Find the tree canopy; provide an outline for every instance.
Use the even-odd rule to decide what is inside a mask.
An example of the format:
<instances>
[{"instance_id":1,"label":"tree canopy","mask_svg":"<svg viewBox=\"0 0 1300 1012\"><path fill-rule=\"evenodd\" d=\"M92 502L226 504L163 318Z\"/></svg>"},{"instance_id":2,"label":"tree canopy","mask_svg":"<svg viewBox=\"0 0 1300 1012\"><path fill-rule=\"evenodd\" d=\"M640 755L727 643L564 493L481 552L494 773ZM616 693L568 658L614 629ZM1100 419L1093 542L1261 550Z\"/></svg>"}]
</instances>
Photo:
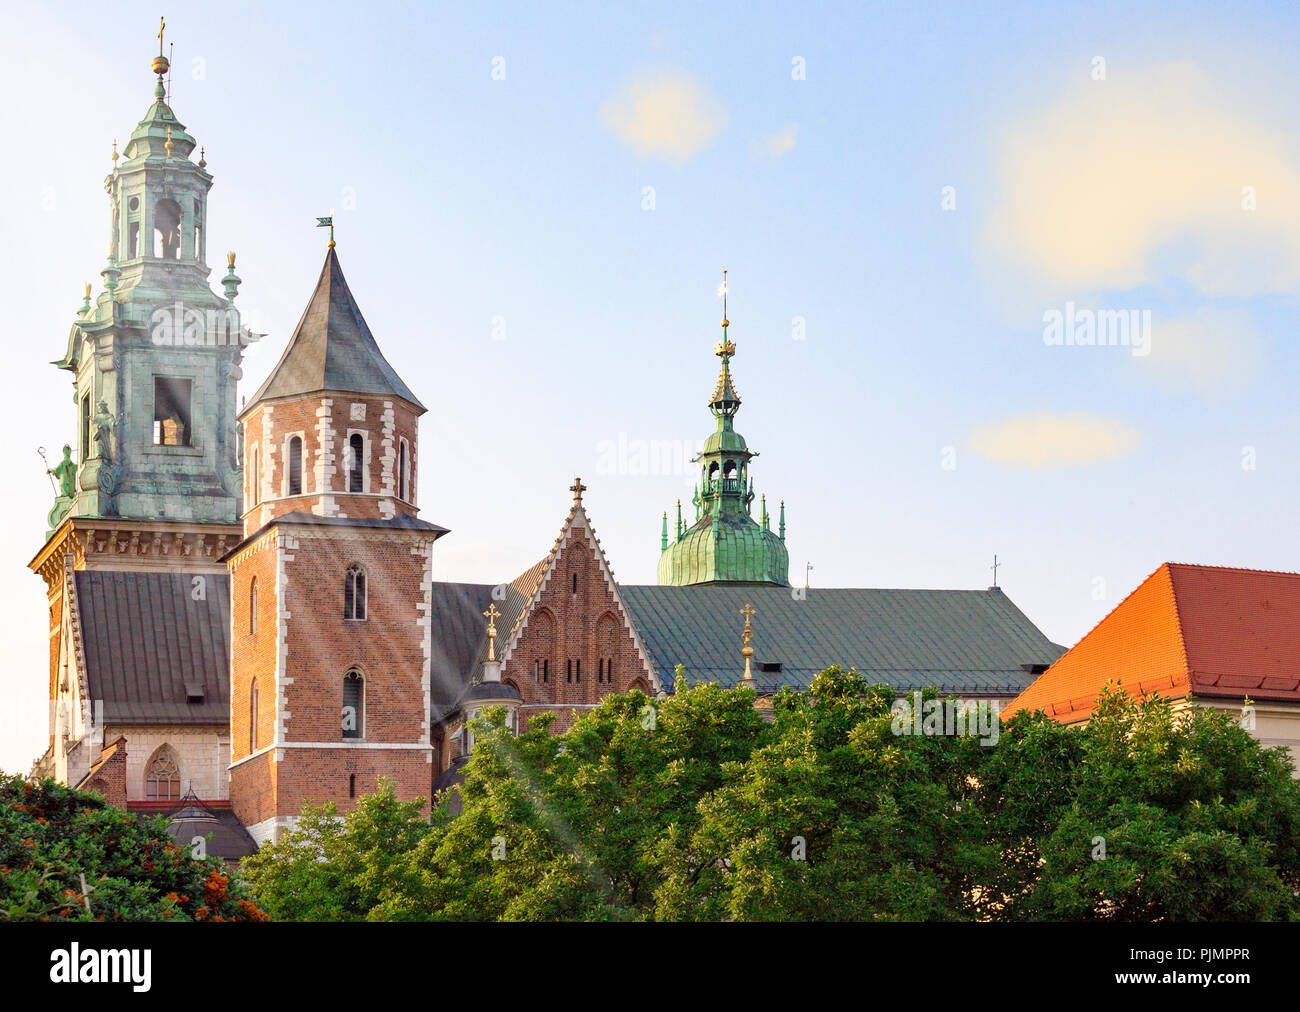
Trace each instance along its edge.
<instances>
[{"instance_id":1,"label":"tree canopy","mask_svg":"<svg viewBox=\"0 0 1300 1012\"><path fill-rule=\"evenodd\" d=\"M461 813L453 817L443 804L426 821L418 803L397 803L390 783L341 818L331 808L309 809L294 832L245 863L249 885L271 915L290 919L523 920L1213 920L1300 919L1300 788L1285 750L1264 748L1228 714L1197 706L1177 714L1169 701L1106 691L1085 728L1067 728L1037 713L1022 713L1002 725L995 743L959 734L898 734L896 693L833 666L801 691L785 689L756 709L753 690L679 683L673 695L653 701L639 692L610 696L561 735L552 735L549 716L534 717L527 732L513 737L498 709L477 721L474 752L462 768Z\"/></svg>"}]
</instances>

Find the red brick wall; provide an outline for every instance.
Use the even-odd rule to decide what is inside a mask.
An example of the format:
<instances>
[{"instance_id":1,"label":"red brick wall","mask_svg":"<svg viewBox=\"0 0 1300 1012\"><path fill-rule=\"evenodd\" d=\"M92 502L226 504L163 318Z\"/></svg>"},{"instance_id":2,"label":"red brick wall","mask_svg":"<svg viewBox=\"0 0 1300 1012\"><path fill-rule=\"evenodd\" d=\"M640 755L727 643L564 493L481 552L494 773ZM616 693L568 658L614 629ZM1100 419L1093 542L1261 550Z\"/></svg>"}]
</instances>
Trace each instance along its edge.
<instances>
[{"instance_id":1,"label":"red brick wall","mask_svg":"<svg viewBox=\"0 0 1300 1012\"><path fill-rule=\"evenodd\" d=\"M312 512L322 494L331 496L339 512L349 517L379 518L385 514L378 507L380 498L391 498L397 513L414 516L418 510L413 503L397 500L396 456L392 465L393 497L383 496L385 442L390 441L395 456L401 438L406 440L410 450L410 494L414 499L417 474L418 413L401 400L334 394L259 405L244 418L246 480L251 493L269 481L269 490L255 507L255 493L245 498L245 536L261 528L272 517L296 510ZM346 450L350 430L365 433L369 450L366 479L369 495L347 494ZM283 498L286 478L285 442L290 433L301 433L304 449L302 495ZM318 415L327 399L332 433L333 473L326 476L326 486L317 481L317 467L322 450ZM365 420L353 420L350 413L352 404L365 404ZM385 435L385 405L390 403L393 414L392 433ZM253 478L252 459L256 447L263 480ZM269 412L269 430L264 424Z\"/></svg>"},{"instance_id":2,"label":"red brick wall","mask_svg":"<svg viewBox=\"0 0 1300 1012\"><path fill-rule=\"evenodd\" d=\"M625 693L635 680L650 681L602 569L588 528L572 528L567 544L563 545L550 578L503 669L503 680L511 679L522 692L525 707L543 705L558 715L551 728L558 733L570 726L577 714L567 704L594 704L610 692ZM549 679L543 683L534 672L534 664L549 659ZM526 729L528 715L539 713L539 709L521 709L521 730ZM601 680L601 660L611 660L609 680Z\"/></svg>"},{"instance_id":3,"label":"red brick wall","mask_svg":"<svg viewBox=\"0 0 1300 1012\"><path fill-rule=\"evenodd\" d=\"M411 552L421 544L404 533L386 541L375 529L281 529L267 533L262 550L246 552L232 561L232 760L248 756L249 690L254 676L259 687L259 749L274 744L276 700L275 681L279 610L288 611L281 702L286 742L343 743L341 720L344 675L355 668L364 677L363 742L419 745L425 733L423 618L425 555ZM250 825L271 817L298 814L304 800L337 802L343 811L352 806L350 777L355 776L355 796L372 792L380 775L394 776L402 799L428 798L434 766L423 749L372 749L353 747L282 750L280 762L265 754L234 768L231 780L232 805L241 820ZM350 565L359 564L366 573L366 620L344 619L345 573ZM254 574L258 581L258 632L249 633L249 588ZM276 601L277 540L285 538L283 602Z\"/></svg>"}]
</instances>

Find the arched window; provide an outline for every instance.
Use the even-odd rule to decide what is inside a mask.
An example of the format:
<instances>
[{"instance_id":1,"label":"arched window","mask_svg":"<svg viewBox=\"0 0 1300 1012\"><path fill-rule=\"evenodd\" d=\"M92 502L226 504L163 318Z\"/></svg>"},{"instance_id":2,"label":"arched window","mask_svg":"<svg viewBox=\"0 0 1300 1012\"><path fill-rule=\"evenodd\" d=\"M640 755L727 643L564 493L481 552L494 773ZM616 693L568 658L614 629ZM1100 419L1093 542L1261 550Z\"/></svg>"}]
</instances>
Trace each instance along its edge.
<instances>
[{"instance_id":1,"label":"arched window","mask_svg":"<svg viewBox=\"0 0 1300 1012\"><path fill-rule=\"evenodd\" d=\"M364 491L364 437L358 433L353 433L349 438L347 454L348 491L352 493L360 493Z\"/></svg>"},{"instance_id":2,"label":"arched window","mask_svg":"<svg viewBox=\"0 0 1300 1012\"><path fill-rule=\"evenodd\" d=\"M288 449L288 486L287 495L296 496L302 494L302 472L303 468L302 451L302 438L295 436L289 440Z\"/></svg>"},{"instance_id":3,"label":"arched window","mask_svg":"<svg viewBox=\"0 0 1300 1012\"><path fill-rule=\"evenodd\" d=\"M365 572L357 563L348 567L345 576L345 591L344 614L345 620L365 620L367 616L367 599L366 576Z\"/></svg>"},{"instance_id":4,"label":"arched window","mask_svg":"<svg viewBox=\"0 0 1300 1012\"><path fill-rule=\"evenodd\" d=\"M343 739L361 739L364 735L364 682L360 673L352 669L345 676L343 682L343 698L341 727Z\"/></svg>"},{"instance_id":5,"label":"arched window","mask_svg":"<svg viewBox=\"0 0 1300 1012\"><path fill-rule=\"evenodd\" d=\"M165 746L158 750L147 769L145 784L145 799L151 801L166 801L180 798L180 776L178 768L169 751Z\"/></svg>"},{"instance_id":6,"label":"arched window","mask_svg":"<svg viewBox=\"0 0 1300 1012\"><path fill-rule=\"evenodd\" d=\"M398 453L398 495L400 499L407 502L411 501L409 474L409 458L408 445L406 439L400 439Z\"/></svg>"},{"instance_id":7,"label":"arched window","mask_svg":"<svg viewBox=\"0 0 1300 1012\"><path fill-rule=\"evenodd\" d=\"M249 753L256 751L258 747L258 710L259 706L257 682L255 678L250 685L249 708Z\"/></svg>"},{"instance_id":8,"label":"arched window","mask_svg":"<svg viewBox=\"0 0 1300 1012\"><path fill-rule=\"evenodd\" d=\"M161 258L176 259L180 256L182 211L180 205L170 198L163 198L156 203L154 210L154 223L155 229L153 256Z\"/></svg>"},{"instance_id":9,"label":"arched window","mask_svg":"<svg viewBox=\"0 0 1300 1012\"><path fill-rule=\"evenodd\" d=\"M249 634L255 634L257 630L258 592L257 578L254 575L250 582L249 601Z\"/></svg>"}]
</instances>

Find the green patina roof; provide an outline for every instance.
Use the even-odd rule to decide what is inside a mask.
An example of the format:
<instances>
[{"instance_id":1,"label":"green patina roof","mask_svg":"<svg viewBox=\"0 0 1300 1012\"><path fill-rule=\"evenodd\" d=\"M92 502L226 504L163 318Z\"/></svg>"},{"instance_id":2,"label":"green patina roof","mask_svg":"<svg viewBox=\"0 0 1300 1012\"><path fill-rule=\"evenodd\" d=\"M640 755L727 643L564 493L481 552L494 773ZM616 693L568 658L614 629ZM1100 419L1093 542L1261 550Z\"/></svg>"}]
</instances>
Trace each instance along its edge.
<instances>
[{"instance_id":1,"label":"green patina roof","mask_svg":"<svg viewBox=\"0 0 1300 1012\"><path fill-rule=\"evenodd\" d=\"M778 535L770 530L765 506L757 523L750 514L754 495L747 465L757 454L749 450L745 439L734 427L734 417L742 404L732 381L730 362L737 348L728 336L728 323L724 318L722 339L714 348L721 361L720 374L708 404L717 424L694 461L700 465L700 481L693 501L697 519L688 529L678 518L670 540L666 517L661 536L662 553L657 570L660 585L677 586L717 583L788 585L788 552L784 543L784 518Z\"/></svg>"},{"instance_id":2,"label":"green patina roof","mask_svg":"<svg viewBox=\"0 0 1300 1012\"><path fill-rule=\"evenodd\" d=\"M1001 590L826 589L796 590L775 587L707 586L624 586L619 591L656 670L668 686L673 682L675 665L682 664L688 683L716 681L725 686L737 684L743 672L741 607L753 606L753 672L760 691L767 692L784 685L802 687L831 663L853 668L900 691L929 687L960 694L1016 695L1035 679L1035 671L1055 661L1065 651L1050 641Z\"/></svg>"}]
</instances>

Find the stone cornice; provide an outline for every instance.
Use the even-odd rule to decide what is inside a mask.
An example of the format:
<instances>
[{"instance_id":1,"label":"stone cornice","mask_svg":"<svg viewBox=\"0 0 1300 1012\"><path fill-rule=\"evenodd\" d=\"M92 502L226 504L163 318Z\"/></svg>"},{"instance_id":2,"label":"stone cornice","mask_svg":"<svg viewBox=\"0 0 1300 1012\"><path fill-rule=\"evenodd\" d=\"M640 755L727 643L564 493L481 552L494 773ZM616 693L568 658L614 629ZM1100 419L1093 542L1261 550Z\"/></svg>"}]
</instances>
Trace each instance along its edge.
<instances>
[{"instance_id":1,"label":"stone cornice","mask_svg":"<svg viewBox=\"0 0 1300 1012\"><path fill-rule=\"evenodd\" d=\"M240 540L243 529L236 523L227 524L177 521L149 521L114 518L68 517L29 564L29 568L43 577L51 588L62 579L65 556L72 556L72 569L121 566L135 569L160 567L175 568L179 558L215 571L220 569L219 561L226 551Z\"/></svg>"}]
</instances>

